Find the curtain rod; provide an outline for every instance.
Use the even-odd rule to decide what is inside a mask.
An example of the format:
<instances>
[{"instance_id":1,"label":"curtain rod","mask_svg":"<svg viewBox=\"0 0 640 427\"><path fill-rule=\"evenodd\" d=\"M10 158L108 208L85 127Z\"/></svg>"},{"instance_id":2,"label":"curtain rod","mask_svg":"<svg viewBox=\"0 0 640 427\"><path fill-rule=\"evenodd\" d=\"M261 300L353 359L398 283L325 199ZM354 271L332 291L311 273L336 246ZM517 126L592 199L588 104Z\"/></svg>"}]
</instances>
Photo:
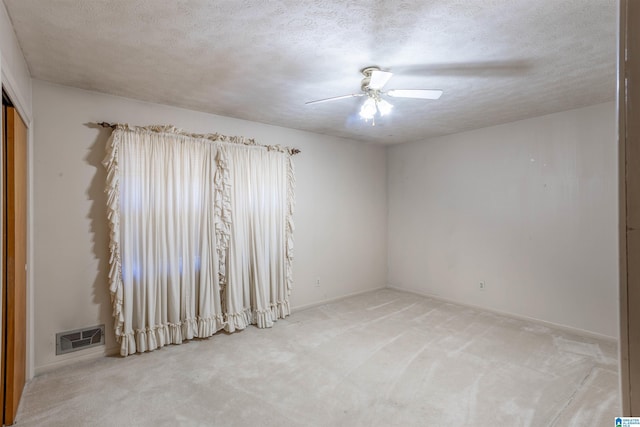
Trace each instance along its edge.
<instances>
[{"instance_id":1,"label":"curtain rod","mask_svg":"<svg viewBox=\"0 0 640 427\"><path fill-rule=\"evenodd\" d=\"M112 123L106 122L102 121L104 122L96 122L93 124L100 126L104 128L111 128L112 130L116 129L119 124L117 123ZM296 148L291 148L287 150L290 150L291 155L295 155L301 153L301 150ZM257 144L255 144L259 146L261 145Z\"/></svg>"},{"instance_id":2,"label":"curtain rod","mask_svg":"<svg viewBox=\"0 0 640 427\"><path fill-rule=\"evenodd\" d=\"M115 129L117 125L118 124L114 124L106 122L101 122L97 123L93 123L95 124L102 127L107 128Z\"/></svg>"}]
</instances>

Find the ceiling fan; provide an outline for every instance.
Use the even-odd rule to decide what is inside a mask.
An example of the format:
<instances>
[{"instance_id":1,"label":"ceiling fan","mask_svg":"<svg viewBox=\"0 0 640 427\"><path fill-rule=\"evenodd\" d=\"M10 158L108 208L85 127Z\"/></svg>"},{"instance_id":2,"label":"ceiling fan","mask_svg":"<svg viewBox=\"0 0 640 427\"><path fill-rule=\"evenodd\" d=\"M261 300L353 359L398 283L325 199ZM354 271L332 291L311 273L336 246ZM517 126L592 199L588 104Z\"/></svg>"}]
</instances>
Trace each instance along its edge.
<instances>
[{"instance_id":1,"label":"ceiling fan","mask_svg":"<svg viewBox=\"0 0 640 427\"><path fill-rule=\"evenodd\" d=\"M386 91L382 91L383 88L393 75L393 73L386 71L382 71L379 67L371 66L360 70L364 77L361 82L361 93L356 93L310 101L304 103L308 105L321 103L356 97L361 97L366 96L367 98L361 107L359 114L365 121L374 120L373 124L375 125L375 116L378 112L380 116L384 116L390 113L393 107L389 102L382 98L383 95L398 98L406 98L438 100L444 91L435 89L394 89Z\"/></svg>"}]
</instances>

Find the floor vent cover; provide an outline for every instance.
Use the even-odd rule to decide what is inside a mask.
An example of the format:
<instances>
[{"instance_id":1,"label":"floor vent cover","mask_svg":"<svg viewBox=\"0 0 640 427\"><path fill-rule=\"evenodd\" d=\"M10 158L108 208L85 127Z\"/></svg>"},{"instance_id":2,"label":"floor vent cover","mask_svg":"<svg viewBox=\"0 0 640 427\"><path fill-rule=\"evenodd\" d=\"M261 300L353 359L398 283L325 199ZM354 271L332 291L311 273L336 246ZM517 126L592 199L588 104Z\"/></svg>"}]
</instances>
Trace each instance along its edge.
<instances>
[{"instance_id":1,"label":"floor vent cover","mask_svg":"<svg viewBox=\"0 0 640 427\"><path fill-rule=\"evenodd\" d=\"M63 354L101 345L104 345L104 325L101 325L93 327L57 333L56 336L56 355Z\"/></svg>"}]
</instances>

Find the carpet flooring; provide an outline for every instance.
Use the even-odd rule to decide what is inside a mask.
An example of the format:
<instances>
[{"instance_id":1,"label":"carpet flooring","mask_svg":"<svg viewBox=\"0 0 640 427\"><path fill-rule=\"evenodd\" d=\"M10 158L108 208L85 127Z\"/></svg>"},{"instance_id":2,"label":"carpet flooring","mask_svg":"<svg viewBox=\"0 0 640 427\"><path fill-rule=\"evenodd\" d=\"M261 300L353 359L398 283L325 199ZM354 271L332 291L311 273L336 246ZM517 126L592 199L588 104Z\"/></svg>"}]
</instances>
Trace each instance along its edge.
<instances>
[{"instance_id":1,"label":"carpet flooring","mask_svg":"<svg viewBox=\"0 0 640 427\"><path fill-rule=\"evenodd\" d=\"M240 333L224 334L125 358L110 357L84 362L36 377L27 385L17 417L17 426L456 426L609 426L620 412L616 343L584 337L532 323L386 288L294 313L270 329L248 328Z\"/></svg>"}]
</instances>

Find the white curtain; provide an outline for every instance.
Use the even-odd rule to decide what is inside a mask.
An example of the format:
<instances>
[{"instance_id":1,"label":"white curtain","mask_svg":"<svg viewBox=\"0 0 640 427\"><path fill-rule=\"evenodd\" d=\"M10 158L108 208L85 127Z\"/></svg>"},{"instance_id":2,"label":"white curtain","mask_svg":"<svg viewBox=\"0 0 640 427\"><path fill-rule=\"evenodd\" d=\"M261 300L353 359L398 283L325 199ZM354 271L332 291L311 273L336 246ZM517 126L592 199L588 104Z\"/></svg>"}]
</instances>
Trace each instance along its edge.
<instances>
[{"instance_id":1,"label":"white curtain","mask_svg":"<svg viewBox=\"0 0 640 427\"><path fill-rule=\"evenodd\" d=\"M256 323L260 327L271 327L274 321L289 314L288 294L286 284L286 258L287 178L287 159L278 152L263 150L246 150L236 147L228 147L228 158L231 165L230 171L232 186L232 229L229 250L228 286L225 295L225 301L228 314L226 328L229 332L244 328L247 324Z\"/></svg>"},{"instance_id":2,"label":"white curtain","mask_svg":"<svg viewBox=\"0 0 640 427\"><path fill-rule=\"evenodd\" d=\"M191 135L171 127L135 128L120 124L111 135L104 164L108 170L107 186L109 219L111 230L111 268L109 276L114 312L116 337L120 340L122 355L153 350L168 344L178 344L187 339L208 337L223 328L231 332L254 323L261 327L271 327L274 321L289 314L288 296L291 288L293 190L294 179L290 148L258 146L251 140L213 135Z\"/></svg>"}]
</instances>

